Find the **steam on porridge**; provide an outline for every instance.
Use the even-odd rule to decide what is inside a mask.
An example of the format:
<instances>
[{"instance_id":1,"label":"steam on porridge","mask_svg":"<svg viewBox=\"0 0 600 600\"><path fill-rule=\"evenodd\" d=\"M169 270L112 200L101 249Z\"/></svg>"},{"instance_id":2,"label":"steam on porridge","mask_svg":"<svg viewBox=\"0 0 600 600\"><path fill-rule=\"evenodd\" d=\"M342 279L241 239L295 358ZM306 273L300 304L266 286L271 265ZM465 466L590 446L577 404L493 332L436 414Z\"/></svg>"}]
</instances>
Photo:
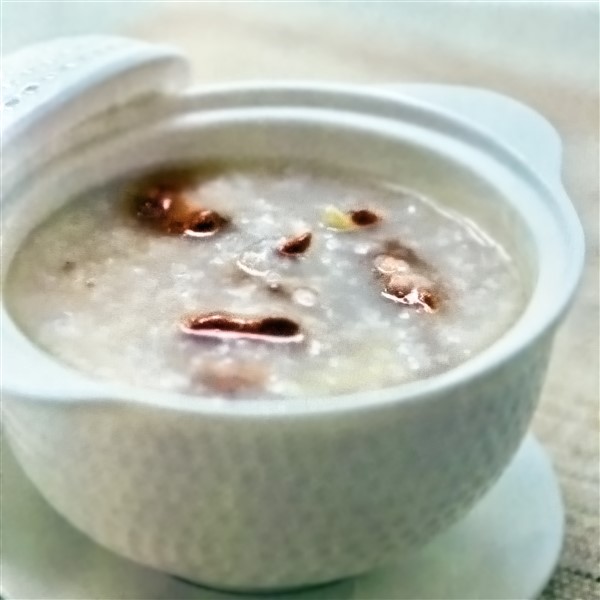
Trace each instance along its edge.
<instances>
[{"instance_id":1,"label":"steam on porridge","mask_svg":"<svg viewBox=\"0 0 600 600\"><path fill-rule=\"evenodd\" d=\"M502 248L469 221L446 211L429 199L395 185L306 167L211 166L185 171L164 171L131 183L117 183L89 193L71 203L32 233L14 260L8 285L10 310L27 335L61 360L94 376L137 385L200 395L283 397L326 395L384 387L431 376L454 367L493 342L514 322L524 303L524 291L516 266Z\"/></svg>"}]
</instances>

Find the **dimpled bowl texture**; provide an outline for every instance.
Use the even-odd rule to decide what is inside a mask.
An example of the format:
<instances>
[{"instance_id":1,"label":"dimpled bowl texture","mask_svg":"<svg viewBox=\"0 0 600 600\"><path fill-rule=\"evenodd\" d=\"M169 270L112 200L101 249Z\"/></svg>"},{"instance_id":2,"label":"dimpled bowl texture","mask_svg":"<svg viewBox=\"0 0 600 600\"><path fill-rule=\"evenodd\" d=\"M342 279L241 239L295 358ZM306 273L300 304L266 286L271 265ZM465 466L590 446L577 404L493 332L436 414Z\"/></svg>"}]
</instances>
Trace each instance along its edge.
<instances>
[{"instance_id":1,"label":"dimpled bowl texture","mask_svg":"<svg viewBox=\"0 0 600 600\"><path fill-rule=\"evenodd\" d=\"M58 363L27 340L4 312L4 363L3 402L5 430L21 466L53 507L97 542L137 562L207 585L236 590L275 590L325 582L365 572L402 552L411 552L463 515L503 471L527 430L542 385L554 332L573 292L581 267L581 231L554 169L528 165L522 156L474 125L440 109L402 95L347 86L264 84L206 89L173 99L160 110L124 109L127 118L101 116L88 130L105 134L51 158L34 173L23 172L6 203L5 237L7 265L27 233L75 193L119 176L165 163L212 157L309 159L396 180L446 201L477 220L508 247L520 263L530 287L528 304L516 325L488 349L453 370L427 380L381 391L309 400L223 400L164 393L93 380ZM524 108L515 111L520 130L542 137L549 152L558 148L552 129Z\"/></svg>"}]
</instances>

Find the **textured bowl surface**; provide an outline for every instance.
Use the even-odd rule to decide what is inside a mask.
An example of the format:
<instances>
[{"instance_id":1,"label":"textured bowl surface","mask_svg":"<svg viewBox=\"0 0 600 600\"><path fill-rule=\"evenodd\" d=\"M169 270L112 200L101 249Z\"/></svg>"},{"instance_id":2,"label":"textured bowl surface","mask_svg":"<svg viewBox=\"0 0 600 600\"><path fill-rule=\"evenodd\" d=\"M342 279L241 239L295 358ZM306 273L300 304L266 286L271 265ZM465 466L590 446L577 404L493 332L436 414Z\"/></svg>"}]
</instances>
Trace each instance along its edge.
<instances>
[{"instance_id":1,"label":"textured bowl surface","mask_svg":"<svg viewBox=\"0 0 600 600\"><path fill-rule=\"evenodd\" d=\"M15 452L28 474L55 508L102 544L130 558L162 570L211 585L232 588L280 588L332 580L368 570L398 552L414 549L463 514L498 476L526 430L538 394L546 362L546 345L512 362L496 374L449 393L439 402L426 400L400 409L395 406L318 418L278 418L250 421L230 418L224 421L147 407L96 404L66 409L8 401L6 425Z\"/></svg>"}]
</instances>

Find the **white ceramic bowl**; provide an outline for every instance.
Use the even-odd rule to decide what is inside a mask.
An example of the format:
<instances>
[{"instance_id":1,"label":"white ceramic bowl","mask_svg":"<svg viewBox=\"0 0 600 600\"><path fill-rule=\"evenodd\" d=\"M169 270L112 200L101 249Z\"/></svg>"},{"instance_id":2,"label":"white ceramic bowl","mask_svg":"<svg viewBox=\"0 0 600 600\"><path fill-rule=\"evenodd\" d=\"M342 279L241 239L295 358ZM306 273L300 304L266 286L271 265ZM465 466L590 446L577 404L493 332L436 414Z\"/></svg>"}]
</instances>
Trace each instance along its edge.
<instances>
[{"instance_id":1,"label":"white ceramic bowl","mask_svg":"<svg viewBox=\"0 0 600 600\"><path fill-rule=\"evenodd\" d=\"M530 285L530 299L519 321L491 347L451 371L423 381L371 392L317 399L228 401L157 392L94 380L53 360L22 335L3 307L3 403L5 428L18 460L45 497L65 517L99 543L138 562L209 585L233 589L278 589L323 582L364 572L401 551L411 551L463 515L503 471L527 429L540 392L555 330L571 299L582 268L583 241L579 223L560 182L558 137L543 119L516 102L462 89L460 100L475 117L490 100L510 140L516 130L528 157L477 124L438 106L393 91L342 85L264 83L207 88L181 95L174 92L185 71L181 59L160 49L113 39L116 54L106 51L84 60L82 72L40 91L38 98L15 112L4 127L3 279L14 254L30 230L77 192L138 169L173 161L221 157L310 159L394 179L441 199L480 222L516 255ZM45 45L45 56L71 52L73 41ZM40 56L39 48L12 59L19 66ZM77 42L84 48L106 42L95 38Z\"/></svg>"}]
</instances>

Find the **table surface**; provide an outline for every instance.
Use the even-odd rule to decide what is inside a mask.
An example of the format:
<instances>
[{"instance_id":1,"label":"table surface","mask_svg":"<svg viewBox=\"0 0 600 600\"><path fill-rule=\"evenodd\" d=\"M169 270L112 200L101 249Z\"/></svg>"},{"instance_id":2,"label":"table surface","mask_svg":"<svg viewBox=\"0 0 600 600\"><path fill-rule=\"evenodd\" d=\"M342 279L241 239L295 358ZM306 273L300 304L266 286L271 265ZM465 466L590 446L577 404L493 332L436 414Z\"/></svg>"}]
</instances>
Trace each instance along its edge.
<instances>
[{"instance_id":1,"label":"table surface","mask_svg":"<svg viewBox=\"0 0 600 600\"><path fill-rule=\"evenodd\" d=\"M371 83L394 82L429 82L477 86L491 89L524 101L547 117L559 131L564 143L563 180L583 223L587 240L587 259L582 285L568 317L556 339L553 358L533 428L553 458L564 494L567 512L567 535L560 565L542 598L546 600L600 599L599 435L598 250L599 153L598 4L479 2L456 4L420 2L187 3L125 2L115 4L51 2L36 4L36 19L29 29L16 26L26 7L8 4L4 9L5 50L36 38L82 31L116 31L149 40L172 43L183 49L192 59L197 83L243 79L316 79Z\"/></svg>"}]
</instances>

